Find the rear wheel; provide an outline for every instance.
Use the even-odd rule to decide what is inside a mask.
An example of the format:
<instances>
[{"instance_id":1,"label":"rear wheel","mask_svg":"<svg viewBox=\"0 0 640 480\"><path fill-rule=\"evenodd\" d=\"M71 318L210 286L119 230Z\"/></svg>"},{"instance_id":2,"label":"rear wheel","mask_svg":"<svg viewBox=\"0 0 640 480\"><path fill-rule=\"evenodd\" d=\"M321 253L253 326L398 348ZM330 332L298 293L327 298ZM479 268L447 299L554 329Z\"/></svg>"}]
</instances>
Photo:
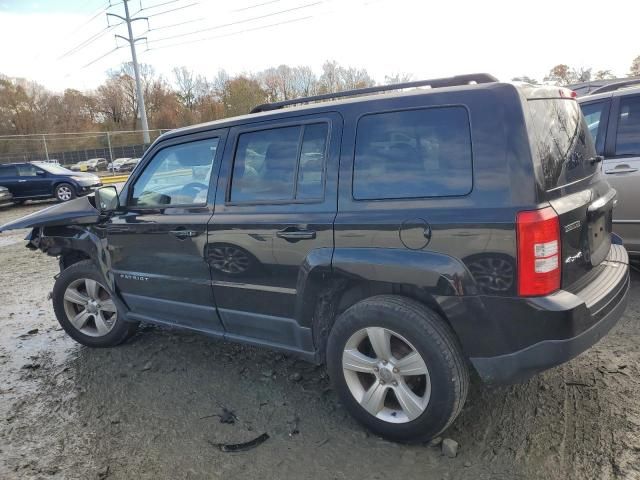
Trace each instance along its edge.
<instances>
[{"instance_id":1,"label":"rear wheel","mask_svg":"<svg viewBox=\"0 0 640 480\"><path fill-rule=\"evenodd\" d=\"M426 441L436 436L448 427L459 414L465 401L469 382L467 368L456 338L446 323L435 313L416 301L399 296L383 295L364 300L347 309L337 320L330 334L327 351L328 370L335 388L346 408L354 417L375 433L392 440L405 442Z\"/></svg>"},{"instance_id":2,"label":"rear wheel","mask_svg":"<svg viewBox=\"0 0 640 480\"><path fill-rule=\"evenodd\" d=\"M72 185L67 183L62 183L57 185L55 189L55 195L58 200L62 202L68 201L76 197L75 191Z\"/></svg>"},{"instance_id":3,"label":"rear wheel","mask_svg":"<svg viewBox=\"0 0 640 480\"><path fill-rule=\"evenodd\" d=\"M70 336L83 345L94 347L108 347L118 345L134 334L137 328L137 324L124 321L103 279L91 261L87 260L76 263L63 271L55 282L52 296L55 314L62 327Z\"/></svg>"}]
</instances>

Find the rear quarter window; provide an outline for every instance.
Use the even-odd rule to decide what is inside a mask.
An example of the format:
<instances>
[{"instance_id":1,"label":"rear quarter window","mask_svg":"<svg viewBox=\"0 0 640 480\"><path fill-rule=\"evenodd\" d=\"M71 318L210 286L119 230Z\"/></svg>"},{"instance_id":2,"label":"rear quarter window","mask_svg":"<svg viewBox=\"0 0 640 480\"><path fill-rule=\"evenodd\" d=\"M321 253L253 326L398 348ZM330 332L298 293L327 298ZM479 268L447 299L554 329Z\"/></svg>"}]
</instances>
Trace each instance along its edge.
<instances>
[{"instance_id":1,"label":"rear quarter window","mask_svg":"<svg viewBox=\"0 0 640 480\"><path fill-rule=\"evenodd\" d=\"M353 178L353 197L357 200L439 197L466 195L471 191L473 180L471 139L468 112L463 106L452 106L369 114L360 118L357 128Z\"/></svg>"},{"instance_id":2,"label":"rear quarter window","mask_svg":"<svg viewBox=\"0 0 640 480\"><path fill-rule=\"evenodd\" d=\"M572 99L553 98L555 99L532 99L527 102L532 120L531 136L533 145L533 153L540 163L544 188L548 191L574 182L592 175L597 169L600 164L590 161L596 154L594 141L577 102Z\"/></svg>"}]
</instances>

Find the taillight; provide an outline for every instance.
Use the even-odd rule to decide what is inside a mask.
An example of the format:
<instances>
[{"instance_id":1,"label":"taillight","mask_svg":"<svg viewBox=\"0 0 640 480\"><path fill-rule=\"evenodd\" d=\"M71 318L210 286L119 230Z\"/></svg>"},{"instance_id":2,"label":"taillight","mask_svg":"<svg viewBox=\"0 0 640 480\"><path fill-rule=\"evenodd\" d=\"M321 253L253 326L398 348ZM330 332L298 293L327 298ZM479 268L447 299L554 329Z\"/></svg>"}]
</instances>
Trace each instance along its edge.
<instances>
[{"instance_id":1,"label":"taillight","mask_svg":"<svg viewBox=\"0 0 640 480\"><path fill-rule=\"evenodd\" d=\"M518 294L522 296L539 296L549 294L560 288L561 274L560 230L558 217L553 208L547 207L539 210L518 212L516 221L517 225L518 290Z\"/></svg>"},{"instance_id":2,"label":"taillight","mask_svg":"<svg viewBox=\"0 0 640 480\"><path fill-rule=\"evenodd\" d=\"M560 89L559 92L560 97L565 98L576 99L577 97L577 92L567 89Z\"/></svg>"}]
</instances>

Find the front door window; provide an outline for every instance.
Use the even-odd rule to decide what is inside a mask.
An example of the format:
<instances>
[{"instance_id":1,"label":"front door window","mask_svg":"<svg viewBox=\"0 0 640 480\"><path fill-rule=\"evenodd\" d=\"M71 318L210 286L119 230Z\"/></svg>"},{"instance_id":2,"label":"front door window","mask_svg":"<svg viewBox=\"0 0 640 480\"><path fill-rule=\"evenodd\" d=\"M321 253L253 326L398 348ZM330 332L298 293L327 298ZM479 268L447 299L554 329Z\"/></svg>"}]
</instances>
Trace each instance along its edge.
<instances>
[{"instance_id":1,"label":"front door window","mask_svg":"<svg viewBox=\"0 0 640 480\"><path fill-rule=\"evenodd\" d=\"M133 207L157 207L202 205L206 203L211 173L218 144L218 137L194 142L166 147L157 153L134 184L132 194L129 205Z\"/></svg>"}]
</instances>

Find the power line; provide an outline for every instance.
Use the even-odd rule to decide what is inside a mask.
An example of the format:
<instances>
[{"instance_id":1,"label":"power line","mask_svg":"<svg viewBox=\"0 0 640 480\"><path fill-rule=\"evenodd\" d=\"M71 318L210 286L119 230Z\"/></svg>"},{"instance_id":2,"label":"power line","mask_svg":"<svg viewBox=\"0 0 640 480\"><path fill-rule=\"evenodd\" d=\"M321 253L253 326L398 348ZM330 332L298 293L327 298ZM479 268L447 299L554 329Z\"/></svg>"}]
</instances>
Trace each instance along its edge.
<instances>
[{"instance_id":1,"label":"power line","mask_svg":"<svg viewBox=\"0 0 640 480\"><path fill-rule=\"evenodd\" d=\"M134 15L141 12L145 10L149 10L155 8L166 5L176 3L184 0L170 0L165 2L145 7L142 7L141 2L140 3L140 9L133 14Z\"/></svg>"},{"instance_id":2,"label":"power line","mask_svg":"<svg viewBox=\"0 0 640 480\"><path fill-rule=\"evenodd\" d=\"M179 46L215 39L227 37L241 34L264 29L271 28L283 25L304 21L313 18L313 14L309 16L283 21L267 25L245 29L235 32L208 37L200 39L190 40L167 45L163 45L156 47L148 48L144 51L150 51Z\"/></svg>"},{"instance_id":3,"label":"power line","mask_svg":"<svg viewBox=\"0 0 640 480\"><path fill-rule=\"evenodd\" d=\"M154 43L194 35L205 32L224 28L266 18L308 8L322 4L326 0L322 0L306 4L299 6L250 18L219 25L189 32L150 40L149 43Z\"/></svg>"},{"instance_id":4,"label":"power line","mask_svg":"<svg viewBox=\"0 0 640 480\"><path fill-rule=\"evenodd\" d=\"M179 26L204 20L204 16L199 18L185 21L173 24L168 25L164 25L159 27L150 28L144 32L143 33L153 32L154 31L167 29L172 28Z\"/></svg>"},{"instance_id":5,"label":"power line","mask_svg":"<svg viewBox=\"0 0 640 480\"><path fill-rule=\"evenodd\" d=\"M98 57L85 65L81 66L82 69L86 68L104 58L119 49L123 47L121 46L116 46L115 48Z\"/></svg>"},{"instance_id":6,"label":"power line","mask_svg":"<svg viewBox=\"0 0 640 480\"><path fill-rule=\"evenodd\" d=\"M102 6L97 9L92 13L90 18L77 26L66 38L69 38L74 35L84 27L90 23L107 10L110 6L110 2L108 1L102 4Z\"/></svg>"},{"instance_id":7,"label":"power line","mask_svg":"<svg viewBox=\"0 0 640 480\"><path fill-rule=\"evenodd\" d=\"M147 16L147 18L150 18L169 13L176 11L185 9L199 4L199 2L195 2L184 6L178 7L164 11L153 14Z\"/></svg>"},{"instance_id":8,"label":"power line","mask_svg":"<svg viewBox=\"0 0 640 480\"><path fill-rule=\"evenodd\" d=\"M245 7L237 9L232 10L232 12L239 12L248 10L266 5L267 5L279 2L283 0L272 0L264 2L258 4L252 5Z\"/></svg>"},{"instance_id":9,"label":"power line","mask_svg":"<svg viewBox=\"0 0 640 480\"><path fill-rule=\"evenodd\" d=\"M122 25L122 21L121 23L110 25L90 37L63 54L56 59L60 60L66 57L74 54L83 49L94 42L116 27Z\"/></svg>"}]
</instances>

